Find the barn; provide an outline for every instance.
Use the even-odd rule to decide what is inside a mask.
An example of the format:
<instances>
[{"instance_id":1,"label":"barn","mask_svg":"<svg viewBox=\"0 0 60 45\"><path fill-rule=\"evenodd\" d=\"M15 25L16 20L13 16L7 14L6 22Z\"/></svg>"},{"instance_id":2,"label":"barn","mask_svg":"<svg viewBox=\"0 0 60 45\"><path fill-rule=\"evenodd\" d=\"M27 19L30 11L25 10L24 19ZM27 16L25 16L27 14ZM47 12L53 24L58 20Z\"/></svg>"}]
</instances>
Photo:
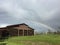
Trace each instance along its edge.
<instances>
[{"instance_id":1,"label":"barn","mask_svg":"<svg viewBox=\"0 0 60 45\"><path fill-rule=\"evenodd\" d=\"M27 24L23 23L21 24L9 25L9 26L2 28L0 28L0 36L9 36L7 35L12 36L30 36L34 35L34 29L28 26Z\"/></svg>"}]
</instances>

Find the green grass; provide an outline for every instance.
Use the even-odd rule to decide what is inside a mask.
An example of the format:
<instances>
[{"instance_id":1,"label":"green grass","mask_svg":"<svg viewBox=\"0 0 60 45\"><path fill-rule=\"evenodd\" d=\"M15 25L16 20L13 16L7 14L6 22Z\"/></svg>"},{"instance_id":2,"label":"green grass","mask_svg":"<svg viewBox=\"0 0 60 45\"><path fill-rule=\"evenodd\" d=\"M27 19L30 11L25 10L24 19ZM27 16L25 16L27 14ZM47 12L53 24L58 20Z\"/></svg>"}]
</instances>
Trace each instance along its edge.
<instances>
[{"instance_id":1,"label":"green grass","mask_svg":"<svg viewBox=\"0 0 60 45\"><path fill-rule=\"evenodd\" d=\"M7 40L4 41L8 44L6 45L60 45L60 35L36 35L34 36L23 36L15 37L11 37Z\"/></svg>"}]
</instances>

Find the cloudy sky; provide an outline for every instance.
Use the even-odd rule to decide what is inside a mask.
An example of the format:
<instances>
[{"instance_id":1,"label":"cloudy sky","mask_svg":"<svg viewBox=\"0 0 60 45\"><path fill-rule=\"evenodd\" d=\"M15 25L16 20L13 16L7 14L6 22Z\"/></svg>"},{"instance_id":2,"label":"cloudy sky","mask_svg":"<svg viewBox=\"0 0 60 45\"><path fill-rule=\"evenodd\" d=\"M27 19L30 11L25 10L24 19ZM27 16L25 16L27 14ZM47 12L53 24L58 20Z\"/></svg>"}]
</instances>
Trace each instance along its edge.
<instances>
[{"instance_id":1,"label":"cloudy sky","mask_svg":"<svg viewBox=\"0 0 60 45\"><path fill-rule=\"evenodd\" d=\"M7 25L16 24L25 23L32 27L36 30L43 31L45 31L49 29L54 30L54 29L58 30L58 28L60 25L60 0L0 0L0 27L6 26Z\"/></svg>"}]
</instances>

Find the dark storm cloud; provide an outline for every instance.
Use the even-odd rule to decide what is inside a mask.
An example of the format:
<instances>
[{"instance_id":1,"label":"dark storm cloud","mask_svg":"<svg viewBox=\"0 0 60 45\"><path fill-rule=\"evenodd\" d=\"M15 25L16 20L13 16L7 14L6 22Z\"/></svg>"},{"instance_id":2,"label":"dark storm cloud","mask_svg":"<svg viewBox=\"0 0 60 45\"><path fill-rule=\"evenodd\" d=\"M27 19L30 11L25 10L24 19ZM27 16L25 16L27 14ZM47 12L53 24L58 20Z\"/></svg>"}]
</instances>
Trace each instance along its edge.
<instances>
[{"instance_id":1,"label":"dark storm cloud","mask_svg":"<svg viewBox=\"0 0 60 45\"><path fill-rule=\"evenodd\" d=\"M23 23L24 22L28 24L35 28L34 26L39 27L39 28L36 28L36 30L39 30L39 28L46 27L51 29L50 27L54 27L55 28L59 25L60 25L59 23L60 23L60 0L0 0L1 2L0 2L0 9L2 9L0 10L0 25L2 23L2 24L16 24L16 23ZM43 24L41 24L42 22ZM42 30L44 30L43 28ZM40 26L43 25L43 26ZM57 25L57 26L54 25ZM40 24L38 25L38 24ZM59 13L58 12L59 12ZM35 25L36 24L36 25ZM44 24L45 24L45 25ZM52 26L53 25L53 26ZM49 26L49 27L48 26Z\"/></svg>"}]
</instances>

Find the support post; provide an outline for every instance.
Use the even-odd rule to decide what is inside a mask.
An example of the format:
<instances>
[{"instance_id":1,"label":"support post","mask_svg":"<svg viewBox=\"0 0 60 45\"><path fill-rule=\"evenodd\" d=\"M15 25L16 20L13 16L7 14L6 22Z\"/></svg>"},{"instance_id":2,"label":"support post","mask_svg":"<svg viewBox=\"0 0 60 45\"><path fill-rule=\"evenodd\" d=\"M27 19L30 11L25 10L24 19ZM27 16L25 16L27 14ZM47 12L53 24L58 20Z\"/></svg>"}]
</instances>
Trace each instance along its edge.
<instances>
[{"instance_id":1,"label":"support post","mask_svg":"<svg viewBox=\"0 0 60 45\"><path fill-rule=\"evenodd\" d=\"M18 30L18 37L19 35L19 28Z\"/></svg>"},{"instance_id":2,"label":"support post","mask_svg":"<svg viewBox=\"0 0 60 45\"><path fill-rule=\"evenodd\" d=\"M27 37L28 35L28 29L27 31Z\"/></svg>"}]
</instances>

